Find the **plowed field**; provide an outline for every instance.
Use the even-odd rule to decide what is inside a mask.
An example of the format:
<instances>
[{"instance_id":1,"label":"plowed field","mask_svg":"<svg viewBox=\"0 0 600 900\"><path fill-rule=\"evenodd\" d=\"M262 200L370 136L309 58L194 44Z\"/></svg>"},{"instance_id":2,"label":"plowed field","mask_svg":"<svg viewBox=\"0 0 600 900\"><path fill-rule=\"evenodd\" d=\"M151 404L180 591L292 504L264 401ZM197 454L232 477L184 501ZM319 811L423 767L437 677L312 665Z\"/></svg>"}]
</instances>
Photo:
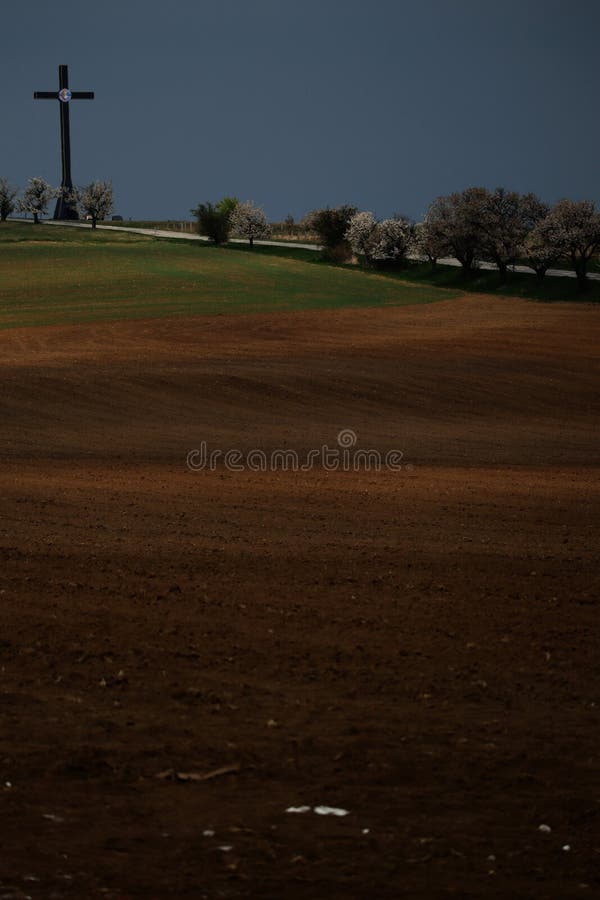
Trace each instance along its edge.
<instances>
[{"instance_id":1,"label":"plowed field","mask_svg":"<svg viewBox=\"0 0 600 900\"><path fill-rule=\"evenodd\" d=\"M593 306L537 303L472 295L422 306L184 318L15 329L0 333L0 663L1 667L0 798L1 817L0 898L252 898L256 900L337 900L343 898L591 898L600 892L598 605L600 317ZM337 435L352 430L358 449L402 453L398 470L346 466ZM325 446L338 452L337 470L320 455L302 469L272 467L273 450L294 451L301 463ZM217 464L189 469L185 458L204 444ZM237 472L222 463L227 450L239 450ZM317 814L323 804L348 815Z\"/></svg>"}]
</instances>

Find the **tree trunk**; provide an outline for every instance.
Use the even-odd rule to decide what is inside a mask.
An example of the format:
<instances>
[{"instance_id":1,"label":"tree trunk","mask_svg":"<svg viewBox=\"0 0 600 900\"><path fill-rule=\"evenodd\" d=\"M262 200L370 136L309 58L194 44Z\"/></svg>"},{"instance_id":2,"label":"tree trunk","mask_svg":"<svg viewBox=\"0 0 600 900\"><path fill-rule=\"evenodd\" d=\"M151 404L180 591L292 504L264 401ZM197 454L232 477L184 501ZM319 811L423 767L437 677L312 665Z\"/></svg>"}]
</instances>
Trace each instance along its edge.
<instances>
[{"instance_id":1,"label":"tree trunk","mask_svg":"<svg viewBox=\"0 0 600 900\"><path fill-rule=\"evenodd\" d=\"M500 282L502 283L506 282L507 278L507 274L508 268L506 261L497 261L497 267L498 269Z\"/></svg>"},{"instance_id":2,"label":"tree trunk","mask_svg":"<svg viewBox=\"0 0 600 900\"><path fill-rule=\"evenodd\" d=\"M462 266L463 274L466 277L471 276L473 267L475 260L475 254L472 250L467 248L459 253L455 250L454 254Z\"/></svg>"},{"instance_id":3,"label":"tree trunk","mask_svg":"<svg viewBox=\"0 0 600 900\"><path fill-rule=\"evenodd\" d=\"M585 264L579 264L576 270L576 273L578 285L578 289L581 291L585 291L588 287L588 283Z\"/></svg>"},{"instance_id":4,"label":"tree trunk","mask_svg":"<svg viewBox=\"0 0 600 900\"><path fill-rule=\"evenodd\" d=\"M572 266L576 274L579 291L584 291L588 285L587 280L587 260L572 250L570 254Z\"/></svg>"},{"instance_id":5,"label":"tree trunk","mask_svg":"<svg viewBox=\"0 0 600 900\"><path fill-rule=\"evenodd\" d=\"M97 221L96 217L92 217L92 230L95 230L96 228Z\"/></svg>"},{"instance_id":6,"label":"tree trunk","mask_svg":"<svg viewBox=\"0 0 600 900\"><path fill-rule=\"evenodd\" d=\"M250 247L252 248L254 244L254 238L255 237L251 236L249 238Z\"/></svg>"},{"instance_id":7,"label":"tree trunk","mask_svg":"<svg viewBox=\"0 0 600 900\"><path fill-rule=\"evenodd\" d=\"M40 224L39 220L39 216L37 212L35 212L33 213L34 219L34 224Z\"/></svg>"}]
</instances>

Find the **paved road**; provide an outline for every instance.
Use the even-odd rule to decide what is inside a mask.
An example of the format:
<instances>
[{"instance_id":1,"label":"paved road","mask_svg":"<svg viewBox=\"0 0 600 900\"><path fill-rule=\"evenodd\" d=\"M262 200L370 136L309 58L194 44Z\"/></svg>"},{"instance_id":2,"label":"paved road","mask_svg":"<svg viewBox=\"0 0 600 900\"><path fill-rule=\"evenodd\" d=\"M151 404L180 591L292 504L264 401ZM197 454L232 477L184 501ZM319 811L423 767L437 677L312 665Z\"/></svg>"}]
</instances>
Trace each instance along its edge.
<instances>
[{"instance_id":1,"label":"paved road","mask_svg":"<svg viewBox=\"0 0 600 900\"><path fill-rule=\"evenodd\" d=\"M548 269L546 274L551 277L564 277L575 278L576 274L573 270L557 269ZM535 274L533 269L524 265L509 266L510 270L518 273ZM438 264L458 267L460 264L455 258L444 258L438 260ZM497 266L492 263L481 261L478 264L478 268L485 270L496 270ZM600 273L588 273L589 280L600 280ZM419 259L417 255L410 258Z\"/></svg>"},{"instance_id":2,"label":"paved road","mask_svg":"<svg viewBox=\"0 0 600 900\"><path fill-rule=\"evenodd\" d=\"M207 237L192 233L146 228L133 228L128 226L98 225L97 229L115 229L157 237L202 241L208 241ZM317 251L322 249L320 245L308 243L290 242L271 240L256 240L255 245L278 246L290 248L307 249ZM546 274L550 277L563 277L576 278L575 271L563 269L549 269ZM86 228L91 227L85 222L71 222L48 220L44 224ZM511 270L519 273L534 274L534 270L527 266L522 265L510 266ZM460 263L455 258L444 258L437 261L442 265L459 267ZM497 268L493 263L479 262L479 269L493 270ZM600 273L588 273L588 279L593 280L600 280ZM234 238L229 242L247 244L247 240ZM416 259L423 258L413 254L411 258Z\"/></svg>"},{"instance_id":3,"label":"paved road","mask_svg":"<svg viewBox=\"0 0 600 900\"><path fill-rule=\"evenodd\" d=\"M181 232L163 229L140 228L127 226L97 225L97 229L118 230L158 237L200 241L209 241L207 237L195 233ZM292 242L256 239L254 245L279 246L313 250L317 251L321 249L320 245L309 243ZM91 227L88 223L47 220L45 224L85 228ZM230 243L248 244L248 240L241 238L230 238Z\"/></svg>"}]
</instances>

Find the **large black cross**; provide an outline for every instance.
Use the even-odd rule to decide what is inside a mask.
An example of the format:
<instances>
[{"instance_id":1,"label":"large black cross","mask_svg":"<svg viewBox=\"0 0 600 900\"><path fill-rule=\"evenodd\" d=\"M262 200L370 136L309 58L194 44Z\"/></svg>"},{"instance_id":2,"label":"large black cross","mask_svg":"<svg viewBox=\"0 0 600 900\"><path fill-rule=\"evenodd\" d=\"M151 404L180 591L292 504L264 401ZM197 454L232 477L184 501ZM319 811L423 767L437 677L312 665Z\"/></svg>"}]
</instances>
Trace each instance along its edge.
<instances>
[{"instance_id":1,"label":"large black cross","mask_svg":"<svg viewBox=\"0 0 600 900\"><path fill-rule=\"evenodd\" d=\"M48 99L59 100L60 114L62 173L61 194L57 201L54 216L54 220L78 219L78 213L75 205L68 195L73 187L71 177L70 127L69 112L69 100L84 99L94 99L94 92L70 92L68 85L68 65L59 65L59 91L47 92L34 92L34 99Z\"/></svg>"}]
</instances>

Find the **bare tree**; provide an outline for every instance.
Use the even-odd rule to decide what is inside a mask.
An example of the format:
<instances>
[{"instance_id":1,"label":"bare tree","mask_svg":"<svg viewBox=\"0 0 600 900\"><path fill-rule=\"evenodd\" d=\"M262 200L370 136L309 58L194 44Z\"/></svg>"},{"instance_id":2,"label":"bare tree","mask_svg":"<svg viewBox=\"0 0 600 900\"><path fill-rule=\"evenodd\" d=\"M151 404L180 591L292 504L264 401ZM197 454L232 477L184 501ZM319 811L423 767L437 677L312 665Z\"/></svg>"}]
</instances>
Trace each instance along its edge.
<instances>
[{"instance_id":1,"label":"bare tree","mask_svg":"<svg viewBox=\"0 0 600 900\"><path fill-rule=\"evenodd\" d=\"M238 203L231 213L230 222L232 234L248 238L251 248L255 239L267 237L270 233L270 228L264 210L247 201Z\"/></svg>"},{"instance_id":2,"label":"bare tree","mask_svg":"<svg viewBox=\"0 0 600 900\"><path fill-rule=\"evenodd\" d=\"M427 213L425 220L430 238L437 246L446 248L460 263L465 274L470 273L481 254L481 222L482 188L470 188L464 191L437 198L431 205Z\"/></svg>"},{"instance_id":3,"label":"bare tree","mask_svg":"<svg viewBox=\"0 0 600 900\"><path fill-rule=\"evenodd\" d=\"M544 278L548 269L559 259L561 252L556 224L547 218L551 209L548 204L542 201L534 194L526 194L523 199L524 214L527 224L527 233L523 243L522 254L536 274L540 282Z\"/></svg>"},{"instance_id":4,"label":"bare tree","mask_svg":"<svg viewBox=\"0 0 600 900\"><path fill-rule=\"evenodd\" d=\"M440 255L451 254L457 258L466 272L470 271L478 259L485 259L495 263L502 281L506 279L509 266L530 250L535 253L536 264L543 266L545 259L552 260L556 257L541 245L543 234L549 239L551 230L537 229L535 239L528 237L548 213L548 206L531 193L525 195L499 187L494 192L482 187L471 187L462 192L439 198L431 205L423 224L417 229L417 247L434 265Z\"/></svg>"},{"instance_id":5,"label":"bare tree","mask_svg":"<svg viewBox=\"0 0 600 900\"><path fill-rule=\"evenodd\" d=\"M524 249L524 255L528 263L534 270L539 280L543 280L549 268L557 262L561 254L561 246L555 225L547 219L543 219L534 227L525 240Z\"/></svg>"},{"instance_id":6,"label":"bare tree","mask_svg":"<svg viewBox=\"0 0 600 900\"><path fill-rule=\"evenodd\" d=\"M446 239L436 226L426 218L423 222L415 224L413 246L417 253L427 258L433 269L435 269L439 258L447 255L452 251Z\"/></svg>"},{"instance_id":7,"label":"bare tree","mask_svg":"<svg viewBox=\"0 0 600 900\"><path fill-rule=\"evenodd\" d=\"M481 187L477 189L481 205L478 216L480 232L480 241L482 256L494 263L497 267L502 281L506 280L509 265L514 264L523 251L524 242L531 227L531 215L537 198L532 195L523 196L517 192L508 191L499 186L493 193Z\"/></svg>"},{"instance_id":8,"label":"bare tree","mask_svg":"<svg viewBox=\"0 0 600 900\"><path fill-rule=\"evenodd\" d=\"M529 193L522 196L523 215L527 225L528 232L532 231L540 222L548 216L551 208L549 204L541 200L535 193Z\"/></svg>"},{"instance_id":9,"label":"bare tree","mask_svg":"<svg viewBox=\"0 0 600 900\"><path fill-rule=\"evenodd\" d=\"M49 185L42 177L34 177L29 179L28 184L18 204L18 208L23 211L32 213L34 218L34 224L40 224L40 217L46 213L48 204L60 194L60 189L56 189Z\"/></svg>"},{"instance_id":10,"label":"bare tree","mask_svg":"<svg viewBox=\"0 0 600 900\"><path fill-rule=\"evenodd\" d=\"M92 225L92 229L96 229L97 221L106 219L113 209L113 192L112 183L103 181L94 181L86 186L73 190L72 197L82 212L91 218Z\"/></svg>"},{"instance_id":11,"label":"bare tree","mask_svg":"<svg viewBox=\"0 0 600 900\"><path fill-rule=\"evenodd\" d=\"M4 222L7 218L17 207L16 197L18 193L18 189L11 186L6 178L2 177L0 180L0 221Z\"/></svg>"}]
</instances>

